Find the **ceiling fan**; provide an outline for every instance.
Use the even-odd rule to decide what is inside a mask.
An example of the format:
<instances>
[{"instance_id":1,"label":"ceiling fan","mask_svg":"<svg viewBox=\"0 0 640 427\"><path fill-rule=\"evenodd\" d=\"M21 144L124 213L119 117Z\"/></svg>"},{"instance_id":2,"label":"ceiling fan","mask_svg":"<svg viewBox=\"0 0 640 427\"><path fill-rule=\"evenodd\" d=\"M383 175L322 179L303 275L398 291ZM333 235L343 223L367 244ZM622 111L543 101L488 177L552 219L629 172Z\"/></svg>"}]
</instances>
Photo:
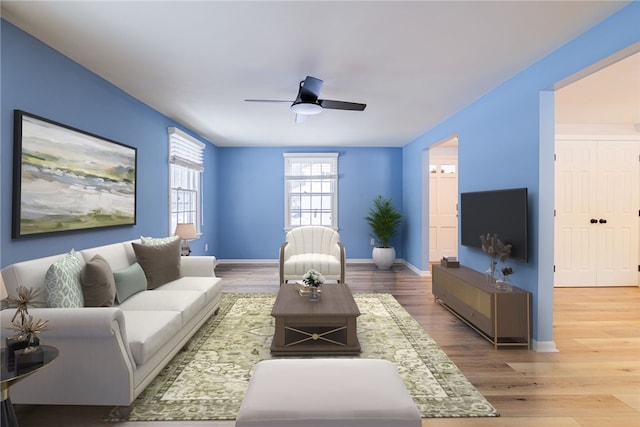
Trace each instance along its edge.
<instances>
[{"instance_id":1,"label":"ceiling fan","mask_svg":"<svg viewBox=\"0 0 640 427\"><path fill-rule=\"evenodd\" d=\"M324 109L334 109L341 110L362 111L366 108L366 104L350 102L320 99L318 97L323 84L322 80L309 76L300 82L297 96L294 101L288 100L245 99L246 102L282 102L291 103L291 109L296 115L296 122L300 122L304 120L306 116L320 113Z\"/></svg>"}]
</instances>

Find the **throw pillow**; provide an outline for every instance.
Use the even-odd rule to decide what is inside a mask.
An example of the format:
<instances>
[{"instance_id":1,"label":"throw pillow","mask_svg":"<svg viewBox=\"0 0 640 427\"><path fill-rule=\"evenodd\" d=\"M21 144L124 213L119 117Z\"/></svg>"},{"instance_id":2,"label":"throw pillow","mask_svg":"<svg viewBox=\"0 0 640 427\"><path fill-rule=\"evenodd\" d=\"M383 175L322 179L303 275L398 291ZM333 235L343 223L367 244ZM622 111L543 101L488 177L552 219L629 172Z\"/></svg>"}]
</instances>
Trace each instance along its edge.
<instances>
[{"instance_id":1,"label":"throw pillow","mask_svg":"<svg viewBox=\"0 0 640 427\"><path fill-rule=\"evenodd\" d=\"M173 236L158 238L141 236L140 239L141 239L141 243L145 245L161 245L173 242L180 238L177 236Z\"/></svg>"},{"instance_id":2,"label":"throw pillow","mask_svg":"<svg viewBox=\"0 0 640 427\"><path fill-rule=\"evenodd\" d=\"M82 265L73 249L61 259L50 266L45 276L45 289L47 305L53 308L81 308L84 304L80 279L80 274L82 270Z\"/></svg>"},{"instance_id":3,"label":"throw pillow","mask_svg":"<svg viewBox=\"0 0 640 427\"><path fill-rule=\"evenodd\" d=\"M147 279L149 289L154 289L164 284L177 279L181 277L180 270L180 247L181 243L179 239L167 244L150 246L136 243L132 243L133 248L138 262L141 265Z\"/></svg>"},{"instance_id":4,"label":"throw pillow","mask_svg":"<svg viewBox=\"0 0 640 427\"><path fill-rule=\"evenodd\" d=\"M116 289L114 276L111 267L104 257L100 255L95 255L85 266L81 275L81 281L85 307L109 307L114 305L116 294Z\"/></svg>"},{"instance_id":5,"label":"throw pillow","mask_svg":"<svg viewBox=\"0 0 640 427\"><path fill-rule=\"evenodd\" d=\"M120 304L130 297L139 292L146 290L147 286L147 281L143 270L139 263L135 263L125 269L113 271L113 274L115 283L117 302Z\"/></svg>"}]
</instances>

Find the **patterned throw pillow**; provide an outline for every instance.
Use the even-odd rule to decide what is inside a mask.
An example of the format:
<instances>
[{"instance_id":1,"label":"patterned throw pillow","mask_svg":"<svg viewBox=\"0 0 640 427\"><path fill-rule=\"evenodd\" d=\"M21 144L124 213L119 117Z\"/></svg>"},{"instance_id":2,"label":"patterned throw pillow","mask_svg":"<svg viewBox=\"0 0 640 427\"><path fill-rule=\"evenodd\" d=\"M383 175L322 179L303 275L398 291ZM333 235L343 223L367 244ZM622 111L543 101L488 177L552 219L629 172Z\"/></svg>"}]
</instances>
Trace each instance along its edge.
<instances>
[{"instance_id":1,"label":"patterned throw pillow","mask_svg":"<svg viewBox=\"0 0 640 427\"><path fill-rule=\"evenodd\" d=\"M73 249L61 259L50 266L45 276L45 280L46 300L49 307L56 308L76 308L83 307L84 303L80 276L82 269L82 265L75 253Z\"/></svg>"},{"instance_id":2,"label":"patterned throw pillow","mask_svg":"<svg viewBox=\"0 0 640 427\"><path fill-rule=\"evenodd\" d=\"M147 245L151 246L158 245L162 245L170 243L180 238L177 236L173 236L158 238L141 236L140 238L143 245Z\"/></svg>"}]
</instances>

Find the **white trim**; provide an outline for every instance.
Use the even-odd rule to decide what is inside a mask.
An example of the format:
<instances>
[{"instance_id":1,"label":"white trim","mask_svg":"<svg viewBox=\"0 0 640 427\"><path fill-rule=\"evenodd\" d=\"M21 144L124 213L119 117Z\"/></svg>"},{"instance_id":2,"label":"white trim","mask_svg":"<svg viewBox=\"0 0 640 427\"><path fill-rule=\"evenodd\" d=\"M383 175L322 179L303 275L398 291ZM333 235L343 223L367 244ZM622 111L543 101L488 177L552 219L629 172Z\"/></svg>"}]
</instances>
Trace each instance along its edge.
<instances>
[{"instance_id":1,"label":"white trim","mask_svg":"<svg viewBox=\"0 0 640 427\"><path fill-rule=\"evenodd\" d=\"M615 141L636 140L640 140L640 135L636 134L556 134L555 139L558 140L608 140Z\"/></svg>"},{"instance_id":2,"label":"white trim","mask_svg":"<svg viewBox=\"0 0 640 427\"><path fill-rule=\"evenodd\" d=\"M221 259L217 258L216 265L231 264L273 264L278 265L280 260L274 259Z\"/></svg>"},{"instance_id":3,"label":"white trim","mask_svg":"<svg viewBox=\"0 0 640 427\"><path fill-rule=\"evenodd\" d=\"M532 338L531 343L531 349L536 352L544 352L548 353L555 352L559 352L559 351L556 346L554 341L538 341Z\"/></svg>"},{"instance_id":4,"label":"white trim","mask_svg":"<svg viewBox=\"0 0 640 427\"><path fill-rule=\"evenodd\" d=\"M339 153L333 152L325 152L327 153L319 152L311 152L307 153L283 153L283 158L294 157L302 158L307 157L311 158L314 157L339 157Z\"/></svg>"},{"instance_id":5,"label":"white trim","mask_svg":"<svg viewBox=\"0 0 640 427\"><path fill-rule=\"evenodd\" d=\"M284 207L283 211L285 232L297 227L298 225L291 225L290 208L291 195L296 193L290 193L292 183L297 181L308 182L315 180L321 180L330 182L334 191L328 192L321 191L316 193L306 193L300 197L305 198L314 197L319 195L323 195L331 196L331 224L321 224L337 230L339 227L338 209L339 189L339 153L332 153L315 152L311 153L283 153L284 165L283 181L284 187ZM325 175L321 174L317 175L294 175L290 174L294 171L292 165L299 164L308 164L312 166L320 164L331 164L331 174ZM322 204L322 210L327 213L328 209ZM308 207L304 212L309 212ZM304 222L300 225L306 225Z\"/></svg>"}]
</instances>

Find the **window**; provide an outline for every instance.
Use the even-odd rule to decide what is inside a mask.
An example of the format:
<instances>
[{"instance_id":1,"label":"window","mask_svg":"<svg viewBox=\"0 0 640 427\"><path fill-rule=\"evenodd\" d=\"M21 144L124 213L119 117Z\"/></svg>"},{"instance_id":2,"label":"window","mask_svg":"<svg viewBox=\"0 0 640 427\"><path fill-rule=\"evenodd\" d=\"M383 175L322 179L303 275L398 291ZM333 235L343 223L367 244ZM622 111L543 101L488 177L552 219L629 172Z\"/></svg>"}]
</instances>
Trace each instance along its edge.
<instances>
[{"instance_id":1,"label":"window","mask_svg":"<svg viewBox=\"0 0 640 427\"><path fill-rule=\"evenodd\" d=\"M193 223L199 234L202 221L201 202L202 188L203 156L205 145L178 129L173 127L168 129L169 137L169 157L170 169L169 173L170 185L170 214L169 235L173 234L178 223Z\"/></svg>"},{"instance_id":2,"label":"window","mask_svg":"<svg viewBox=\"0 0 640 427\"><path fill-rule=\"evenodd\" d=\"M289 229L304 225L321 225L338 229L337 206L337 192L338 170L337 165L338 153L285 153L285 229Z\"/></svg>"}]
</instances>

